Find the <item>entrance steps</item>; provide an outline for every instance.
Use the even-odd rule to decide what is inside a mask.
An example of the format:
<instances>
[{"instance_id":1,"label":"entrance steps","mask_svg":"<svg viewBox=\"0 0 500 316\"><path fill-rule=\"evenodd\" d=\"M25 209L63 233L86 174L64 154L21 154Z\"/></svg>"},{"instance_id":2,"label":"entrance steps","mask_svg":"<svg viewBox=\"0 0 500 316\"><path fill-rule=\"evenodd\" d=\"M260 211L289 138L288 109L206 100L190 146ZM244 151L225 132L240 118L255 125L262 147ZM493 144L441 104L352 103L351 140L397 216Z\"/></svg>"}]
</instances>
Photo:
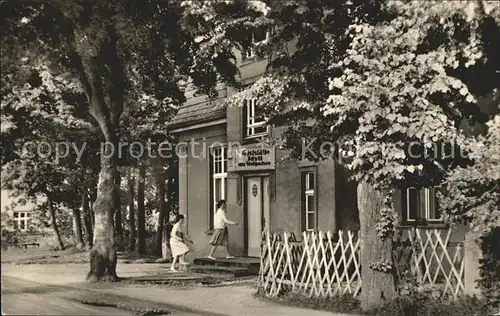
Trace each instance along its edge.
<instances>
[{"instance_id":1,"label":"entrance steps","mask_svg":"<svg viewBox=\"0 0 500 316\"><path fill-rule=\"evenodd\" d=\"M250 257L237 257L233 259L219 258L214 260L207 258L196 258L189 270L196 273L215 274L230 275L236 277L241 277L258 275L260 266L260 258Z\"/></svg>"}]
</instances>

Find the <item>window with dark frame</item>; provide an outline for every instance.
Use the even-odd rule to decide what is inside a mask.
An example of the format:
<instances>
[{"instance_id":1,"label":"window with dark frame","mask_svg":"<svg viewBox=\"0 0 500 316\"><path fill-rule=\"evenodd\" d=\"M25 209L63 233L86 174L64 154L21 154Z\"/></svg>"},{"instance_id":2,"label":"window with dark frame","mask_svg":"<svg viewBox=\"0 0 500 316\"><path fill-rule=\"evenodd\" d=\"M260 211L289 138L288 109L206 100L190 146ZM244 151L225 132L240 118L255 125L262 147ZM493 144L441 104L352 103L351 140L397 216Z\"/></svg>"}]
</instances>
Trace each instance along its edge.
<instances>
[{"instance_id":1,"label":"window with dark frame","mask_svg":"<svg viewBox=\"0 0 500 316\"><path fill-rule=\"evenodd\" d=\"M242 110L243 112L243 130L244 138L249 138L258 137L264 135L268 133L267 119L259 108L257 99L249 99L244 102Z\"/></svg>"},{"instance_id":2,"label":"window with dark frame","mask_svg":"<svg viewBox=\"0 0 500 316\"><path fill-rule=\"evenodd\" d=\"M242 54L243 60L245 60L253 58L256 56L256 52L254 48L253 47L261 44L265 44L269 39L269 32L265 29L257 29L249 33L248 37L249 35L248 42L250 43L250 47L245 48Z\"/></svg>"},{"instance_id":3,"label":"window with dark frame","mask_svg":"<svg viewBox=\"0 0 500 316\"><path fill-rule=\"evenodd\" d=\"M417 188L411 187L402 190L402 224L412 224L441 223L443 222L436 193L442 188L440 187Z\"/></svg>"},{"instance_id":4,"label":"window with dark frame","mask_svg":"<svg viewBox=\"0 0 500 316\"><path fill-rule=\"evenodd\" d=\"M220 146L211 148L210 163L211 185L211 206L209 209L209 229L213 229L214 225L214 216L216 209L217 202L222 199L226 199L227 181L227 151L226 147Z\"/></svg>"},{"instance_id":5,"label":"window with dark frame","mask_svg":"<svg viewBox=\"0 0 500 316\"><path fill-rule=\"evenodd\" d=\"M302 231L317 231L317 214L316 191L316 179L314 171L303 171L301 174L302 181L301 179L302 205Z\"/></svg>"},{"instance_id":6,"label":"window with dark frame","mask_svg":"<svg viewBox=\"0 0 500 316\"><path fill-rule=\"evenodd\" d=\"M22 231L25 231L29 229L30 212L29 214L29 212L15 211L17 212L13 212L13 228L17 230L18 229Z\"/></svg>"}]
</instances>

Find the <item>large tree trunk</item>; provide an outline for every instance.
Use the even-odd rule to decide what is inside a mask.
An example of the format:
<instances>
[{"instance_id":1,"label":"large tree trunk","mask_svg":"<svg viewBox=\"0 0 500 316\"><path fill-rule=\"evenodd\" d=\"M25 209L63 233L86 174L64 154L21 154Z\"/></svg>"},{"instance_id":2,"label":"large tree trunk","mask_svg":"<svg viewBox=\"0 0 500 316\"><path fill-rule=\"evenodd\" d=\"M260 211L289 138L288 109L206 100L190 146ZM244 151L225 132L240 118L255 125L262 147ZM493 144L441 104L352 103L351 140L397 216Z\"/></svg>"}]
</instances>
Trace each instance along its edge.
<instances>
[{"instance_id":1,"label":"large tree trunk","mask_svg":"<svg viewBox=\"0 0 500 316\"><path fill-rule=\"evenodd\" d=\"M75 53L75 69L78 73L80 82L88 100L89 112L98 124L106 143L101 153L101 168L97 188L97 196L92 208L95 217L93 246L90 252L90 270L86 279L92 281L105 280L113 281L119 279L116 273L117 260L113 216L117 209L116 204L117 187L115 182L118 175L117 166L119 162L119 144L120 136L119 125L123 107L125 91L125 77L123 64L118 52L118 40L119 36L114 28L110 27L105 29L99 37L92 43L96 49L81 49L77 47ZM103 68L107 71L110 76L103 76ZM107 82L102 82L104 77Z\"/></svg>"},{"instance_id":2,"label":"large tree trunk","mask_svg":"<svg viewBox=\"0 0 500 316\"><path fill-rule=\"evenodd\" d=\"M375 225L381 217L381 210L384 204L384 199L381 193L368 183L363 181L358 184L357 192L360 223L361 251L361 265L362 287L360 296L361 306L363 310L367 311L378 307L396 296L396 292L393 272L383 272L375 270L369 266L373 263L380 262L380 259L385 259L392 263L392 238L387 238L383 240L377 235L377 231Z\"/></svg>"},{"instance_id":3,"label":"large tree trunk","mask_svg":"<svg viewBox=\"0 0 500 316\"><path fill-rule=\"evenodd\" d=\"M88 197L86 193L83 193L82 196L83 224L86 240L87 246L90 250L93 244L93 233L92 218L91 211L89 205L89 201Z\"/></svg>"},{"instance_id":4,"label":"large tree trunk","mask_svg":"<svg viewBox=\"0 0 500 316\"><path fill-rule=\"evenodd\" d=\"M74 236L76 247L77 249L81 249L84 245L82 233L82 227L80 210L77 208L73 208L72 213L73 211L73 222Z\"/></svg>"},{"instance_id":5,"label":"large tree trunk","mask_svg":"<svg viewBox=\"0 0 500 316\"><path fill-rule=\"evenodd\" d=\"M53 230L54 237L58 244L58 249L62 250L66 249L62 241L59 230L57 224L55 210L53 203L50 197L47 194L49 213L51 221L51 225Z\"/></svg>"},{"instance_id":6,"label":"large tree trunk","mask_svg":"<svg viewBox=\"0 0 500 316\"><path fill-rule=\"evenodd\" d=\"M118 190L116 197L115 205L116 205L114 224L115 226L115 234L116 240L118 247L118 249L122 249L123 245L123 230L122 223L121 202L121 176L119 172L117 172L117 175L115 180Z\"/></svg>"},{"instance_id":7,"label":"large tree trunk","mask_svg":"<svg viewBox=\"0 0 500 316\"><path fill-rule=\"evenodd\" d=\"M98 191L97 198L93 206L95 219L93 246L90 252L90 270L87 276L87 280L92 281L115 281L119 279L116 273L116 268L117 260L113 222L113 216L115 209L115 200L116 190L115 179L117 171L115 165L102 165L99 177Z\"/></svg>"},{"instance_id":8,"label":"large tree trunk","mask_svg":"<svg viewBox=\"0 0 500 316\"><path fill-rule=\"evenodd\" d=\"M117 127L119 115L112 111L107 112L106 105L103 101L100 79L97 73L93 71L92 78L95 87L100 87L93 93L90 112L98 123L106 141L101 153L101 168L97 188L97 194L96 199L92 206L94 218L93 241L93 246L90 252L90 270L87 276L87 280L92 282L99 281L118 281L119 279L116 273L117 256L116 251L116 243L113 217L117 208L116 204L118 192L116 180L119 175L117 170L118 154L119 149ZM97 67L94 63L93 67ZM118 113L122 113L120 109Z\"/></svg>"},{"instance_id":9,"label":"large tree trunk","mask_svg":"<svg viewBox=\"0 0 500 316\"><path fill-rule=\"evenodd\" d=\"M163 170L162 166L158 166L157 171L157 189L158 187L157 194L158 194L157 199L157 203L159 210L159 214L157 228L155 250L155 255L161 256L162 252L162 243L163 239L164 223L166 216L166 209L165 196L166 192L165 187L165 173Z\"/></svg>"},{"instance_id":10,"label":"large tree trunk","mask_svg":"<svg viewBox=\"0 0 500 316\"><path fill-rule=\"evenodd\" d=\"M135 251L136 241L135 210L135 196L134 198L135 190L135 180L133 176L129 170L129 176L127 181L128 191L127 197L128 197L129 224L130 231L129 234L129 251Z\"/></svg>"},{"instance_id":11,"label":"large tree trunk","mask_svg":"<svg viewBox=\"0 0 500 316\"><path fill-rule=\"evenodd\" d=\"M144 202L145 194L145 184L146 166L143 164L139 164L139 172L138 193L137 197L138 201L138 215L137 213L138 221L138 252L140 255L144 255L146 251L145 246L146 229L145 228L145 206Z\"/></svg>"}]
</instances>

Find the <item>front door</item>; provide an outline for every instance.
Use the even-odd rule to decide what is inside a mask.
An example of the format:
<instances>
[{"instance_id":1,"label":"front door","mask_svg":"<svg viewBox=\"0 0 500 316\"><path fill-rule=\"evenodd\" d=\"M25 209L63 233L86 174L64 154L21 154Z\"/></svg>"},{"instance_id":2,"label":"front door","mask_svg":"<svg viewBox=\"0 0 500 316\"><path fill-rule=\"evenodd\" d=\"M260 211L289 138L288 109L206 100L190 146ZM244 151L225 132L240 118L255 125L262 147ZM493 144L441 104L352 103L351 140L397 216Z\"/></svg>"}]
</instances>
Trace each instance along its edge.
<instances>
[{"instance_id":1,"label":"front door","mask_svg":"<svg viewBox=\"0 0 500 316\"><path fill-rule=\"evenodd\" d=\"M247 255L253 257L260 257L261 248L262 232L269 229L269 177L250 177L246 179L246 198L247 220Z\"/></svg>"}]
</instances>

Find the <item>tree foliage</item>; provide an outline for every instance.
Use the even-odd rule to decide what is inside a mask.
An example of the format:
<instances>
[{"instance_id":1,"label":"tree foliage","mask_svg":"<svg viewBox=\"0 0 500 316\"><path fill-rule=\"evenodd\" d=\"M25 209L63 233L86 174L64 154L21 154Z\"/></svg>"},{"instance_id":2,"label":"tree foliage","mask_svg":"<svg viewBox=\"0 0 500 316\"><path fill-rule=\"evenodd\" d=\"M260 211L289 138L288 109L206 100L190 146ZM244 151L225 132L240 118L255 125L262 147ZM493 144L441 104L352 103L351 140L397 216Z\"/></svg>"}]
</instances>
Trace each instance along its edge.
<instances>
[{"instance_id":1,"label":"tree foliage","mask_svg":"<svg viewBox=\"0 0 500 316\"><path fill-rule=\"evenodd\" d=\"M367 3L363 5L354 1L328 6L323 3L304 2L284 3L269 17L274 19L273 42L297 41L297 49L291 54L284 53L273 61L274 70L259 80L247 90L235 96L231 104L240 104L244 98L258 97L271 118L270 123L290 126L285 136L287 147L294 149L295 157L301 157L304 145L300 137L336 143L347 155L343 162L348 166L356 180L366 180L389 190L395 186L410 185L425 186L438 184L445 178L447 170L470 163L470 149L464 144L466 137L460 127L464 120L483 123L489 118L479 111L477 97L493 93L498 86L498 65L500 9L494 1L437 2L433 1L387 1L382 4ZM337 28L328 29L327 17L336 21ZM308 124L298 118L312 118L314 123ZM304 158L318 159L310 155ZM307 62L299 62L307 57Z\"/></svg>"},{"instance_id":2,"label":"tree foliage","mask_svg":"<svg viewBox=\"0 0 500 316\"><path fill-rule=\"evenodd\" d=\"M184 101L183 82L190 81L203 93L214 97L216 83L221 81L236 86L236 66L231 60L232 54L221 41L198 42L196 25L203 25L203 31L215 38L215 25L202 22L204 17L194 17L180 1L159 3L155 1L127 2L67 1L53 1L40 2L2 2L2 42L6 48L2 51L13 62L18 56L28 57L27 62L33 63L42 58L53 75L67 73L86 97L84 103L78 106L79 110L92 117L101 134L101 140L117 145L121 138L133 139L143 134L140 128L136 131L129 130L130 122L139 127L145 126L146 134L153 130L161 130L161 126L152 126L171 116L171 104L178 105ZM114 154L102 156L97 197L93 207L96 215L95 239L101 242L91 250L91 271L88 278L116 279L116 256L110 218L118 207L117 190L118 175L116 166L122 163L116 149ZM9 124L2 129L12 128Z\"/></svg>"},{"instance_id":3,"label":"tree foliage","mask_svg":"<svg viewBox=\"0 0 500 316\"><path fill-rule=\"evenodd\" d=\"M258 81L249 89L236 96L232 104L240 104L242 99L256 95L276 118L277 125L283 117L282 113L288 109L293 118L300 116L315 119L314 125L304 129L304 135L315 136L350 144L353 155L348 164L357 179L370 179L377 183L395 184L418 175L429 178L441 169L434 162L448 167L451 162L444 159L445 153L423 155L436 144L462 145L463 137L457 127L463 119L486 121L477 108L475 95L490 93L497 86L488 79L498 78L493 67L499 63L495 53L498 45L494 40L498 34L499 7L492 1L466 2L450 2L388 1L381 6L348 2L332 7L329 18L344 17L336 20L342 27L333 29L329 35L326 21L316 17L327 8L305 2L283 4L284 10L273 13L278 16L288 13L281 22L277 17L275 24L288 31L298 24L304 27L287 36L285 31L272 33L282 42L297 37L297 50L289 57L275 58L276 70ZM408 156L410 142L421 146L420 152L414 147L415 159ZM318 40L309 34L315 26L323 34ZM299 63L302 56L316 57L318 61ZM305 127L294 118L294 131ZM303 144L291 143L297 150ZM316 75L317 83L308 78ZM321 89L312 90L317 85L323 85Z\"/></svg>"},{"instance_id":4,"label":"tree foliage","mask_svg":"<svg viewBox=\"0 0 500 316\"><path fill-rule=\"evenodd\" d=\"M491 118L481 110L477 100L497 93L499 86L500 52L500 8L495 1L398 1L371 2L349 1L332 3L307 1L284 2L273 7L269 16L273 27L268 47L274 54L268 73L246 90L234 96L229 105L241 105L246 98L258 98L260 107L268 113L269 123L288 127L282 137L295 158L316 160L337 155L338 151L347 155L341 160L350 170L354 179L377 186L385 196L375 227L382 239L392 235L396 219L391 193L395 188L409 186L425 187L442 184L452 171L460 173L454 177L468 177L467 172L475 172L476 155L483 150L497 151L494 141L482 141L483 147L477 142L471 142L462 128L466 120L471 124L483 124ZM498 227L497 179L486 179L475 176L457 183L463 183L458 202L446 209L453 215L474 217L473 223L481 230ZM321 156L318 150L325 140L338 146ZM498 174L497 165L485 159L486 167L476 167ZM304 152L304 143L311 139L316 141L313 151ZM295 40L295 47L288 52L282 44ZM329 18L336 24L330 28Z\"/></svg>"},{"instance_id":5,"label":"tree foliage","mask_svg":"<svg viewBox=\"0 0 500 316\"><path fill-rule=\"evenodd\" d=\"M500 143L500 115L496 115L493 119L488 122L488 130L487 134L468 139L466 145L469 149L474 160L472 165L456 168L447 175L446 184L446 194L442 194L441 199L444 208L451 221L454 222L466 220L470 221L470 225L475 232L479 232L483 235L487 235L495 228L500 226L500 157L499 153Z\"/></svg>"},{"instance_id":6,"label":"tree foliage","mask_svg":"<svg viewBox=\"0 0 500 316\"><path fill-rule=\"evenodd\" d=\"M493 119L488 122L488 130L486 134L468 139L466 145L472 154L474 161L470 166L456 168L448 174L445 186L446 190L440 197L440 201L445 213L451 222L467 222L473 231L477 232L478 242L482 250L482 254L479 284L483 290L489 304L494 308L500 306L500 277L498 273L500 269L499 259L500 255L499 233L500 227L500 115L496 115Z\"/></svg>"}]
</instances>

